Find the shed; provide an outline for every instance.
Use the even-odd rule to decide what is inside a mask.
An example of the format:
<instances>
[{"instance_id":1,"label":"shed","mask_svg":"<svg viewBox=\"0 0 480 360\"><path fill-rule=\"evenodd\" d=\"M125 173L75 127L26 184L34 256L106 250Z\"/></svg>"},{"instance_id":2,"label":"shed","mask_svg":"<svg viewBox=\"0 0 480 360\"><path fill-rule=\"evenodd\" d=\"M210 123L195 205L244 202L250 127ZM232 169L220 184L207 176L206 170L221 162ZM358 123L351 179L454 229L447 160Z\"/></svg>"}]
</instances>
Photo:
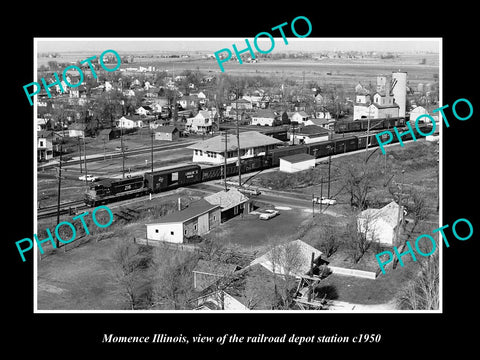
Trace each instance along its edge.
<instances>
[{"instance_id":1,"label":"shed","mask_svg":"<svg viewBox=\"0 0 480 360\"><path fill-rule=\"evenodd\" d=\"M122 132L117 129L104 129L100 131L98 137L103 140L112 140L120 137L121 133Z\"/></svg>"},{"instance_id":2,"label":"shed","mask_svg":"<svg viewBox=\"0 0 480 360\"><path fill-rule=\"evenodd\" d=\"M172 126L171 125L167 126L160 126L155 129L155 140L159 140L172 141L178 140L180 132L176 126Z\"/></svg>"},{"instance_id":3,"label":"shed","mask_svg":"<svg viewBox=\"0 0 480 360\"><path fill-rule=\"evenodd\" d=\"M146 224L147 238L148 240L169 242L174 243L183 243L185 238L197 235L203 235L220 224L220 207L217 205L213 205L202 199L192 203L186 208L180 211L168 214L162 217L155 223Z\"/></svg>"},{"instance_id":4,"label":"shed","mask_svg":"<svg viewBox=\"0 0 480 360\"><path fill-rule=\"evenodd\" d=\"M236 189L228 189L227 191L223 190L219 192L204 197L204 200L214 205L219 205L221 208L221 221L223 222L239 214L248 214L251 210L250 208L251 204L248 197Z\"/></svg>"},{"instance_id":5,"label":"shed","mask_svg":"<svg viewBox=\"0 0 480 360\"><path fill-rule=\"evenodd\" d=\"M311 169L315 167L315 157L304 153L297 154L283 157L280 158L280 171L290 173Z\"/></svg>"}]
</instances>

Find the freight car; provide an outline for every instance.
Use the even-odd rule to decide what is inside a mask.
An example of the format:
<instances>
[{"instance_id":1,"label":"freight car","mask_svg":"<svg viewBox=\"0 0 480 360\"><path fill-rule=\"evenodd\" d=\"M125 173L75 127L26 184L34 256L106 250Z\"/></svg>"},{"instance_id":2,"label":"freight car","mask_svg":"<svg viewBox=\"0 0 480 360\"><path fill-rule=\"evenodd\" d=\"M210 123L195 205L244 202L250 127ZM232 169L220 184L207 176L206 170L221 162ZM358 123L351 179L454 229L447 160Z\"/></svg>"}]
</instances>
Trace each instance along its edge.
<instances>
[{"instance_id":1,"label":"freight car","mask_svg":"<svg viewBox=\"0 0 480 360\"><path fill-rule=\"evenodd\" d=\"M374 130L390 129L394 127L401 127L405 126L405 117L390 117L392 118L370 119L347 120L341 121L336 121L334 125L334 129L335 133L341 133L361 131Z\"/></svg>"},{"instance_id":2,"label":"freight car","mask_svg":"<svg viewBox=\"0 0 480 360\"><path fill-rule=\"evenodd\" d=\"M85 203L91 206L124 199L173 189L182 186L219 179L224 176L225 166L220 164L203 168L197 165L189 165L171 168L153 172L147 172L142 175L126 179L115 180L109 179L93 183L85 195ZM368 140L370 147L378 147L378 142L374 132L368 135L352 136L305 145L297 145L280 147L269 151L264 155L242 160L241 165L241 173L246 173L262 169L279 166L280 158L291 155L306 153L319 158L364 149ZM239 174L237 161L226 165L226 173L227 177ZM428 125L423 125L418 128L424 133L430 132ZM402 136L402 141L411 140L413 136L409 133ZM420 138L421 136L415 127L413 130L415 137ZM402 133L408 130L399 128L398 132ZM392 142L398 142L398 138L394 137Z\"/></svg>"}]
</instances>

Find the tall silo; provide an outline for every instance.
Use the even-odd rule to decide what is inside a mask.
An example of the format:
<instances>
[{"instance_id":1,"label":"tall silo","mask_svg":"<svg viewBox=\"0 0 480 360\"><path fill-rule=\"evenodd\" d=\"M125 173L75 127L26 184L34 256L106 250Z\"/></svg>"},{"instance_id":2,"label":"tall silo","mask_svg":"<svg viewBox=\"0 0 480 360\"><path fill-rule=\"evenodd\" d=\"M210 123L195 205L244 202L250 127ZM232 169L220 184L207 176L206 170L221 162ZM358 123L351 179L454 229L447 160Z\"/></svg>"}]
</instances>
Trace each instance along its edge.
<instances>
[{"instance_id":1,"label":"tall silo","mask_svg":"<svg viewBox=\"0 0 480 360\"><path fill-rule=\"evenodd\" d=\"M395 101L395 103L399 105L400 109L399 110L399 116L404 118L406 111L406 90L407 76L407 72L403 72L397 71L399 72L392 72L392 81L396 82L394 86L392 91Z\"/></svg>"}]
</instances>

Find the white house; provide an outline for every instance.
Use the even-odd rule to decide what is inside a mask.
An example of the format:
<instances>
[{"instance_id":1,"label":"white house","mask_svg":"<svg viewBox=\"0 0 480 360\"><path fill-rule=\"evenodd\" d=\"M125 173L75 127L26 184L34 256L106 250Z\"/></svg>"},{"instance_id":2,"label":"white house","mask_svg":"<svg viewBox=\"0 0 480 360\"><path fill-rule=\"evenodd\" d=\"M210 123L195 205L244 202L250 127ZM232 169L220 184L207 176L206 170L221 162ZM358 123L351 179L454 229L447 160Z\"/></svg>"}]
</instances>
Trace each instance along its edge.
<instances>
[{"instance_id":1,"label":"white house","mask_svg":"<svg viewBox=\"0 0 480 360\"><path fill-rule=\"evenodd\" d=\"M325 128L320 126L314 125L307 125L299 129L290 132L290 141L295 144L308 144L320 142L329 140L329 136L330 132Z\"/></svg>"},{"instance_id":2,"label":"white house","mask_svg":"<svg viewBox=\"0 0 480 360\"><path fill-rule=\"evenodd\" d=\"M135 128L136 127L136 123L134 120L128 119L123 116L118 120L116 120L116 125L118 128L131 129Z\"/></svg>"},{"instance_id":3,"label":"white house","mask_svg":"<svg viewBox=\"0 0 480 360\"><path fill-rule=\"evenodd\" d=\"M410 121L411 123L415 123L416 119L421 115L428 114L428 112L425 108L421 106L418 106L416 107L410 111ZM428 120L428 118L424 118L423 120L429 121ZM418 121L422 121L422 119L421 119Z\"/></svg>"},{"instance_id":4,"label":"white house","mask_svg":"<svg viewBox=\"0 0 480 360\"><path fill-rule=\"evenodd\" d=\"M303 111L297 111L292 114L290 118L291 122L296 122L299 124L305 124L305 121L306 123L308 119L308 115Z\"/></svg>"},{"instance_id":5,"label":"white house","mask_svg":"<svg viewBox=\"0 0 480 360\"><path fill-rule=\"evenodd\" d=\"M266 126L273 126L277 117L273 111L268 109L258 109L251 117L251 125Z\"/></svg>"},{"instance_id":6,"label":"white house","mask_svg":"<svg viewBox=\"0 0 480 360\"><path fill-rule=\"evenodd\" d=\"M145 116L150 114L154 111L153 110L150 106L144 105L145 106L140 106L140 107L136 109L135 113L139 115L143 115Z\"/></svg>"},{"instance_id":7,"label":"white house","mask_svg":"<svg viewBox=\"0 0 480 360\"><path fill-rule=\"evenodd\" d=\"M389 245L395 245L394 241L396 228L401 225L404 216L403 211L396 202L393 201L381 209L374 209L372 208L362 211L357 218L357 223L358 231L365 234L368 240L373 241L378 241L382 244Z\"/></svg>"},{"instance_id":8,"label":"white house","mask_svg":"<svg viewBox=\"0 0 480 360\"><path fill-rule=\"evenodd\" d=\"M186 130L197 133L197 132L202 133L206 133L212 131L213 121L213 117L210 112L205 110L201 110L195 116L191 118L187 118L186 125Z\"/></svg>"}]
</instances>

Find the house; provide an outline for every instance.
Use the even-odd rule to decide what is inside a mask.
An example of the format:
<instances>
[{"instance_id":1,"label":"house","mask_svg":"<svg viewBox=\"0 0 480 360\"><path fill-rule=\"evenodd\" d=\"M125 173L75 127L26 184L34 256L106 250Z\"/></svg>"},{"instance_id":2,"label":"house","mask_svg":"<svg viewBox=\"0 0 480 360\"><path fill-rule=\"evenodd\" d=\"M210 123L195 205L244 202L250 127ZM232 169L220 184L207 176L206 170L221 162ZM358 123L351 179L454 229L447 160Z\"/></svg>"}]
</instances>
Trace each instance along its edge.
<instances>
[{"instance_id":1,"label":"house","mask_svg":"<svg viewBox=\"0 0 480 360\"><path fill-rule=\"evenodd\" d=\"M184 96L178 100L176 102L182 106L182 108L187 109L197 108L198 105L200 100L197 96L187 95L189 96Z\"/></svg>"},{"instance_id":2,"label":"house","mask_svg":"<svg viewBox=\"0 0 480 360\"><path fill-rule=\"evenodd\" d=\"M131 129L135 128L136 126L136 122L123 116L120 119L116 120L116 125L118 128Z\"/></svg>"},{"instance_id":3,"label":"house","mask_svg":"<svg viewBox=\"0 0 480 360\"><path fill-rule=\"evenodd\" d=\"M210 112L205 110L201 110L193 117L187 119L186 126L186 130L197 133L207 133L212 130L213 122L213 117Z\"/></svg>"},{"instance_id":4,"label":"house","mask_svg":"<svg viewBox=\"0 0 480 360\"><path fill-rule=\"evenodd\" d=\"M143 105L136 109L135 113L139 115L144 115L142 116L150 115L154 111L151 107L147 105Z\"/></svg>"},{"instance_id":5,"label":"house","mask_svg":"<svg viewBox=\"0 0 480 360\"><path fill-rule=\"evenodd\" d=\"M251 117L251 125L266 126L273 126L276 124L276 120L279 118L272 110L268 109L258 109Z\"/></svg>"},{"instance_id":6,"label":"house","mask_svg":"<svg viewBox=\"0 0 480 360\"><path fill-rule=\"evenodd\" d=\"M276 290L277 287L285 287L285 282L284 278L277 275L268 270L260 264L254 264L252 265L221 277L215 282L202 290L199 295L194 301L195 310L217 310L236 311L259 310L270 310L274 309L277 301Z\"/></svg>"},{"instance_id":7,"label":"house","mask_svg":"<svg viewBox=\"0 0 480 360\"><path fill-rule=\"evenodd\" d=\"M217 205L213 205L202 199L192 203L186 208L180 211L168 214L162 217L154 223L146 224L146 233L148 241L163 241L173 243L184 243L187 238L196 235L203 235L207 233L213 228L220 225L220 207Z\"/></svg>"},{"instance_id":8,"label":"house","mask_svg":"<svg viewBox=\"0 0 480 360\"><path fill-rule=\"evenodd\" d=\"M37 157L38 161L44 161L49 160L53 158L53 140L52 133L50 132L44 131L40 131L38 132L37 133Z\"/></svg>"},{"instance_id":9,"label":"house","mask_svg":"<svg viewBox=\"0 0 480 360\"><path fill-rule=\"evenodd\" d=\"M308 119L308 115L303 111L298 111L296 112L295 112L289 117L291 122L295 122L299 124L305 124L305 123Z\"/></svg>"},{"instance_id":10,"label":"house","mask_svg":"<svg viewBox=\"0 0 480 360\"><path fill-rule=\"evenodd\" d=\"M328 130L333 130L335 122L335 120L323 118L312 118L314 119L310 119L305 122L304 125L313 125L318 126L324 128Z\"/></svg>"},{"instance_id":11,"label":"house","mask_svg":"<svg viewBox=\"0 0 480 360\"><path fill-rule=\"evenodd\" d=\"M276 274L300 277L309 273L313 264L317 264L320 260L322 253L321 251L306 243L298 239L297 240L278 245L271 249L261 256L252 261L249 266L259 264L269 271Z\"/></svg>"},{"instance_id":12,"label":"house","mask_svg":"<svg viewBox=\"0 0 480 360\"><path fill-rule=\"evenodd\" d=\"M240 269L239 265L225 263L216 261L207 261L200 259L192 271L193 275L193 286L195 290L200 291L204 289L214 283L220 278L231 274Z\"/></svg>"},{"instance_id":13,"label":"house","mask_svg":"<svg viewBox=\"0 0 480 360\"><path fill-rule=\"evenodd\" d=\"M160 126L156 128L155 129L155 140L174 141L179 139L180 135L180 133L177 127L168 125L170 126Z\"/></svg>"},{"instance_id":14,"label":"house","mask_svg":"<svg viewBox=\"0 0 480 360\"><path fill-rule=\"evenodd\" d=\"M68 128L68 136L71 137L82 137L86 136L86 133L87 125L83 123L77 123L70 125Z\"/></svg>"},{"instance_id":15,"label":"house","mask_svg":"<svg viewBox=\"0 0 480 360\"><path fill-rule=\"evenodd\" d=\"M425 108L421 106L418 106L416 107L410 111L410 121L412 124L415 123L417 118L421 115L429 114L428 113ZM422 121L422 119L421 119L418 121ZM424 119L425 121L425 118Z\"/></svg>"},{"instance_id":16,"label":"house","mask_svg":"<svg viewBox=\"0 0 480 360\"><path fill-rule=\"evenodd\" d=\"M252 102L246 99L242 98L236 100L233 100L231 103L232 109L245 110L251 110L253 107Z\"/></svg>"},{"instance_id":17,"label":"house","mask_svg":"<svg viewBox=\"0 0 480 360\"><path fill-rule=\"evenodd\" d=\"M238 159L237 136L232 134L228 134L225 145L225 136L219 135L186 147L193 150L193 162L216 164L224 164L225 146L227 152L227 163L236 162ZM242 159L263 155L268 151L283 143L282 141L255 131L247 131L239 133L240 151L240 155Z\"/></svg>"},{"instance_id":18,"label":"house","mask_svg":"<svg viewBox=\"0 0 480 360\"><path fill-rule=\"evenodd\" d=\"M251 204L248 197L235 188L231 188L226 191L224 190L204 197L204 200L211 204L220 206L221 212L221 223L239 214L248 214L251 210Z\"/></svg>"},{"instance_id":19,"label":"house","mask_svg":"<svg viewBox=\"0 0 480 360\"><path fill-rule=\"evenodd\" d=\"M109 141L120 137L121 133L122 132L118 129L104 129L100 131L98 137L99 138L103 140L107 140Z\"/></svg>"},{"instance_id":20,"label":"house","mask_svg":"<svg viewBox=\"0 0 480 360\"><path fill-rule=\"evenodd\" d=\"M377 241L385 245L395 245L395 234L397 227L401 225L404 216L403 209L395 202L393 201L381 209L375 209L371 208L363 211L357 216L357 225L359 233L364 233L369 241Z\"/></svg>"},{"instance_id":21,"label":"house","mask_svg":"<svg viewBox=\"0 0 480 360\"><path fill-rule=\"evenodd\" d=\"M37 131L47 130L47 126L48 120L47 119L37 118Z\"/></svg>"},{"instance_id":22,"label":"house","mask_svg":"<svg viewBox=\"0 0 480 360\"><path fill-rule=\"evenodd\" d=\"M322 127L315 125L307 125L298 129L290 131L290 141L296 144L308 144L320 142L329 140L329 136L330 132L326 129Z\"/></svg>"},{"instance_id":23,"label":"house","mask_svg":"<svg viewBox=\"0 0 480 360\"><path fill-rule=\"evenodd\" d=\"M297 154L283 157L280 158L279 170L282 172L292 173L305 170L311 169L315 167L315 157L308 154L301 153Z\"/></svg>"},{"instance_id":24,"label":"house","mask_svg":"<svg viewBox=\"0 0 480 360\"><path fill-rule=\"evenodd\" d=\"M87 89L84 85L80 85L80 86L73 88L69 88L69 96L73 98L83 98L87 97Z\"/></svg>"}]
</instances>

